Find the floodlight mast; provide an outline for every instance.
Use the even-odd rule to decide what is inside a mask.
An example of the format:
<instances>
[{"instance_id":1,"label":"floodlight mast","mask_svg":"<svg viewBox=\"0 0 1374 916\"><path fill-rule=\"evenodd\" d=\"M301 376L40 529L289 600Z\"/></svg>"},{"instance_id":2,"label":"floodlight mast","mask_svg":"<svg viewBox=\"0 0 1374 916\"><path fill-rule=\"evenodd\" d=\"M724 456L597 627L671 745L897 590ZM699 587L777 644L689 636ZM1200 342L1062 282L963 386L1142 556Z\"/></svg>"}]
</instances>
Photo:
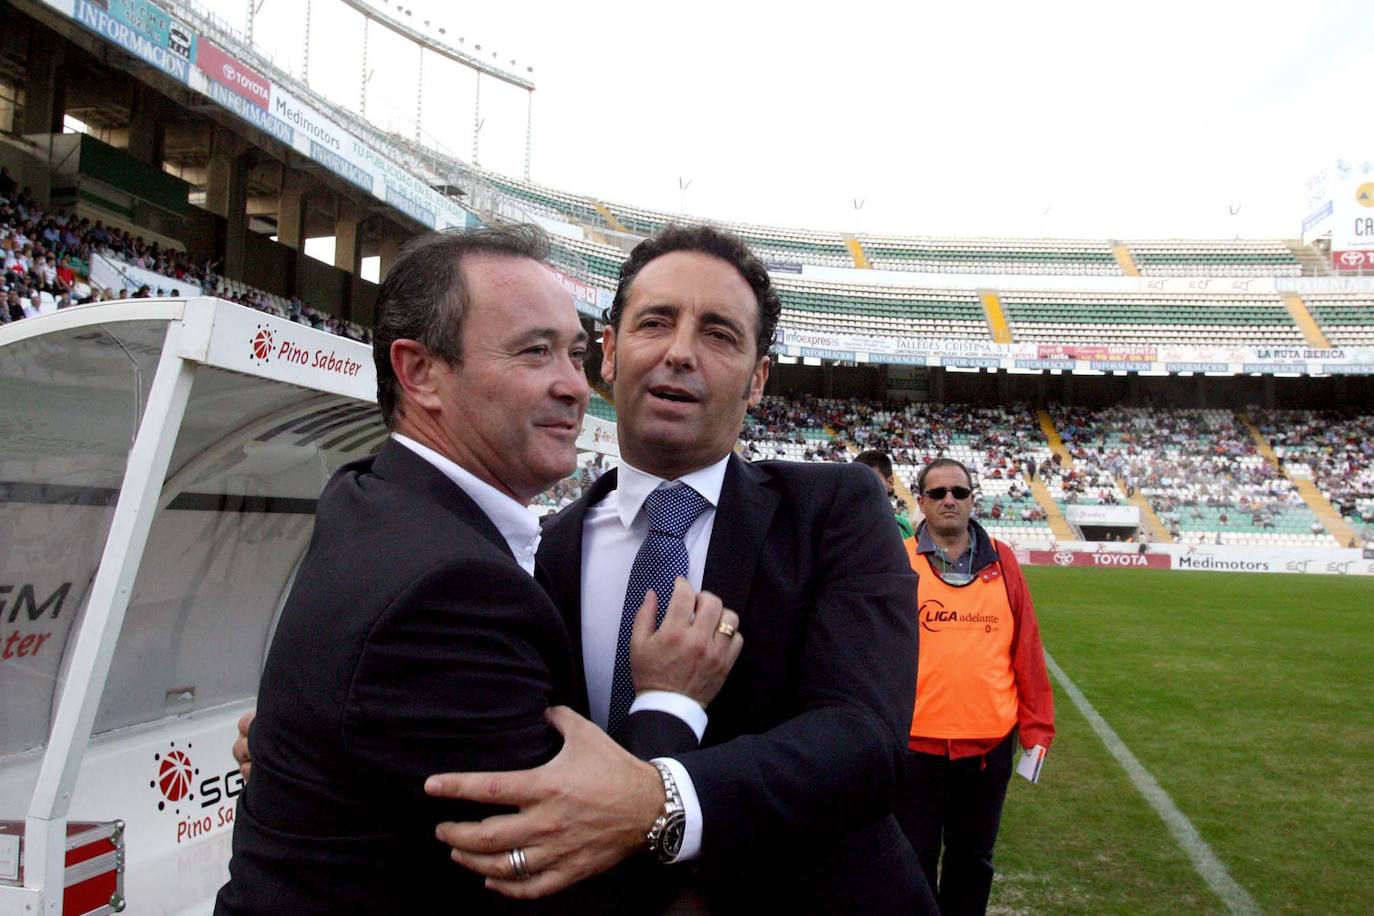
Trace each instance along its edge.
<instances>
[{"instance_id":1,"label":"floodlight mast","mask_svg":"<svg viewBox=\"0 0 1374 916\"><path fill-rule=\"evenodd\" d=\"M535 88L533 81L516 73L488 63L476 56L458 49L374 7L363 0L339 0L364 16L364 67L360 92L362 97L361 106L364 116L366 105L366 85L371 75L366 69L366 47L369 23L373 21L396 34L417 44L420 50L419 81L417 93L416 142L421 144L423 100L423 55L426 50L474 70L476 75L474 104L473 165L479 165L479 136L483 122L480 111L481 95L481 78L484 74L521 89L527 91L527 116L525 146L525 179L529 180L532 137L532 94ZM249 29L251 34L254 1L260 3L265 0L249 0ZM527 72L533 72L532 67L526 67Z\"/></svg>"},{"instance_id":2,"label":"floodlight mast","mask_svg":"<svg viewBox=\"0 0 1374 916\"><path fill-rule=\"evenodd\" d=\"M374 20L384 27L409 40L421 45L427 50L514 86L532 92L536 87L532 81L515 73L493 65L434 38L423 31L391 17L362 0L339 0L367 18Z\"/></svg>"}]
</instances>

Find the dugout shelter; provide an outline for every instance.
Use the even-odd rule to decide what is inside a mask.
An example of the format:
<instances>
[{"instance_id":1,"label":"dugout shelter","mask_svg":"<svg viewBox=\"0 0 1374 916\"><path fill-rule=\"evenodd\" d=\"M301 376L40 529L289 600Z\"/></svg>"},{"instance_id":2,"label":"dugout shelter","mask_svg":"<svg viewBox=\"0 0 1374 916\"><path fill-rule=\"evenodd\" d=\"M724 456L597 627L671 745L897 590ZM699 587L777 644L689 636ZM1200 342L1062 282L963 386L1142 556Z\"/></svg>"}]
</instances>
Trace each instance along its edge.
<instances>
[{"instance_id":1,"label":"dugout shelter","mask_svg":"<svg viewBox=\"0 0 1374 916\"><path fill-rule=\"evenodd\" d=\"M82 306L0 327L0 822L0 914L62 913L62 888L122 859L124 884L94 912L116 912L126 900L137 913L205 912L226 875L235 798L243 785L230 753L237 717L251 707L275 621L311 535L316 499L334 469L377 449L387 434L375 404L375 373L369 346L214 298L121 301ZM68 823L120 823L125 851L73 866Z\"/></svg>"}]
</instances>

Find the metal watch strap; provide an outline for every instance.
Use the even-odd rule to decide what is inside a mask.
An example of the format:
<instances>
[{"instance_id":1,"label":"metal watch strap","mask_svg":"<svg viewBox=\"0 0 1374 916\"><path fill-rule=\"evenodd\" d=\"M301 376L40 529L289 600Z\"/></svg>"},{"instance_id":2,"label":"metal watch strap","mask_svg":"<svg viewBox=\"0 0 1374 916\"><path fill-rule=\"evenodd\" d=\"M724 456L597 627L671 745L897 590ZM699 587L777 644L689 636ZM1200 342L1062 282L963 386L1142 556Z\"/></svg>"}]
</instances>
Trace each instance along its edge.
<instances>
[{"instance_id":1,"label":"metal watch strap","mask_svg":"<svg viewBox=\"0 0 1374 916\"><path fill-rule=\"evenodd\" d=\"M647 834L647 847L649 852L662 858L660 847L665 829L673 819L682 819L685 815L682 799L671 771L667 765L658 761L651 761L659 773L665 792L665 800L662 814L657 818Z\"/></svg>"}]
</instances>

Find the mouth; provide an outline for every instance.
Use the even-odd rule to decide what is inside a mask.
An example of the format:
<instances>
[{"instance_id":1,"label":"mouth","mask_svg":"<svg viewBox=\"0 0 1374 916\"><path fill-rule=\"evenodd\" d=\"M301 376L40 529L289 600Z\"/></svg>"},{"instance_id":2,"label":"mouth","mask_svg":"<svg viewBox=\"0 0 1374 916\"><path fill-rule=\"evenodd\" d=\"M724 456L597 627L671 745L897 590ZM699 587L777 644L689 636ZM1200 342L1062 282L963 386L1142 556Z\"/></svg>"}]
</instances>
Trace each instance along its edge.
<instances>
[{"instance_id":1,"label":"mouth","mask_svg":"<svg viewBox=\"0 0 1374 916\"><path fill-rule=\"evenodd\" d=\"M655 386L649 389L649 394L654 398L673 403L697 403L700 399L689 391L684 389L670 386Z\"/></svg>"},{"instance_id":2,"label":"mouth","mask_svg":"<svg viewBox=\"0 0 1374 916\"><path fill-rule=\"evenodd\" d=\"M571 434L575 435L580 433L580 425L571 420L558 420L554 421L535 423L536 427L560 434Z\"/></svg>"}]
</instances>

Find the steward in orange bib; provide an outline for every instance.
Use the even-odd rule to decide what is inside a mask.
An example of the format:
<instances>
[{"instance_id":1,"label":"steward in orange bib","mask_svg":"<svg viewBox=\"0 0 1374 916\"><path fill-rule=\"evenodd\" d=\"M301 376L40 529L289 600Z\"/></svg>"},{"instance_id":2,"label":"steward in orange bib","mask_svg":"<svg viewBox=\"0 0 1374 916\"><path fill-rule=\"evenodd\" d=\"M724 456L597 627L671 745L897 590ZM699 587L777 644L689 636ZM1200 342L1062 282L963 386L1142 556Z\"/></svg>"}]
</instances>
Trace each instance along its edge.
<instances>
[{"instance_id":1,"label":"steward in orange bib","mask_svg":"<svg viewBox=\"0 0 1374 916\"><path fill-rule=\"evenodd\" d=\"M908 775L895 811L938 898L942 916L985 913L993 875L993 851L1013 762L1015 738L1024 748L1049 747L1054 735L1052 698L1039 631L1029 591L1010 546L992 539L970 516L973 503L971 475L960 462L942 457L925 466L918 478L918 501L925 517L916 534L904 542L913 568L918 572L919 656L917 691L909 742Z\"/></svg>"}]
</instances>

